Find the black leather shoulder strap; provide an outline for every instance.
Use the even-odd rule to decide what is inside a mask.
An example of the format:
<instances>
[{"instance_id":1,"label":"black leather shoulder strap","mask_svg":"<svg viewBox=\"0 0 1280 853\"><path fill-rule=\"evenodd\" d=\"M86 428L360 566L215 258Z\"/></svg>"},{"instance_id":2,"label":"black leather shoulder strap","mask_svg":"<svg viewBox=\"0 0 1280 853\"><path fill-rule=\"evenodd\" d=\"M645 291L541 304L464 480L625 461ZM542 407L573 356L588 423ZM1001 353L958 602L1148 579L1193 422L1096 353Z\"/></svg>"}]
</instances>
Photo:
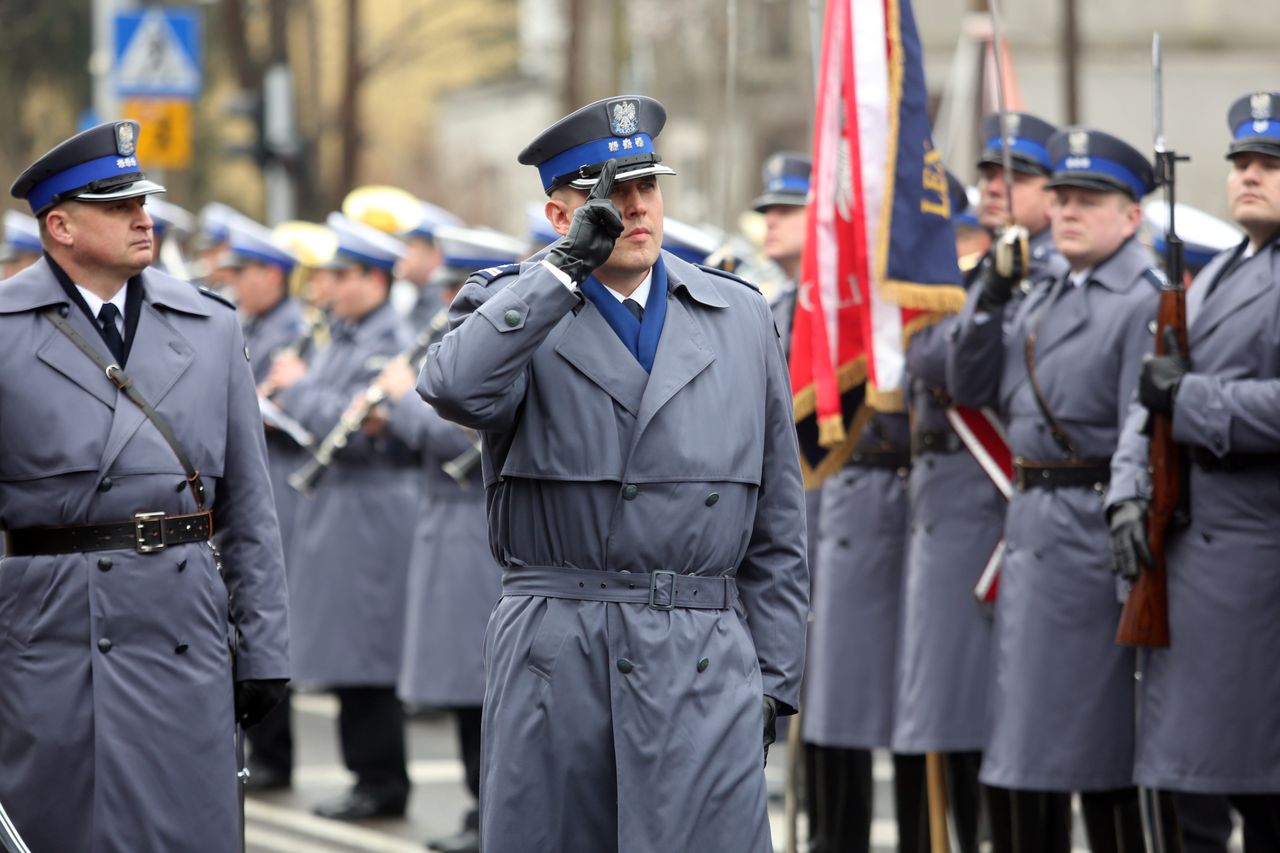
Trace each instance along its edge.
<instances>
[{"instance_id":1,"label":"black leather shoulder strap","mask_svg":"<svg viewBox=\"0 0 1280 853\"><path fill-rule=\"evenodd\" d=\"M201 512L205 509L203 484L200 479L200 471L196 469L165 418L150 405L137 389L132 380L119 365L110 362L72 327L61 314L59 308L53 307L42 312L47 319L102 370L105 377L124 393L144 414L158 430L177 458L183 469L197 507Z\"/></svg>"}]
</instances>

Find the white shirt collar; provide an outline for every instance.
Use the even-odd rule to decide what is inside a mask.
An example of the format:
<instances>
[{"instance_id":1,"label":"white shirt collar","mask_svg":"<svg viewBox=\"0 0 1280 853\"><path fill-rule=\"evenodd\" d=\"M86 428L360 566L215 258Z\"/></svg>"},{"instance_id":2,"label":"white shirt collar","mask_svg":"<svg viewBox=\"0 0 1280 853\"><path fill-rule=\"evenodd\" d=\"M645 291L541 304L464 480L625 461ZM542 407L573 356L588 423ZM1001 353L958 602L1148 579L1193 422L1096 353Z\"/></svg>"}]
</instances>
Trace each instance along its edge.
<instances>
[{"instance_id":1,"label":"white shirt collar","mask_svg":"<svg viewBox=\"0 0 1280 853\"><path fill-rule=\"evenodd\" d=\"M605 289L620 302L624 301L628 298L632 299L639 303L642 307L646 306L651 284L652 276L652 270L651 270L640 284L629 296L625 296L619 292L607 287Z\"/></svg>"},{"instance_id":2,"label":"white shirt collar","mask_svg":"<svg viewBox=\"0 0 1280 853\"><path fill-rule=\"evenodd\" d=\"M1076 287L1080 287L1088 281L1092 273L1092 266L1079 272L1070 272L1068 278L1072 285Z\"/></svg>"},{"instance_id":3,"label":"white shirt collar","mask_svg":"<svg viewBox=\"0 0 1280 853\"><path fill-rule=\"evenodd\" d=\"M103 300L100 296L77 284L76 288L84 300L93 317L97 318L103 306L107 301L116 306L119 313L116 324L119 330L123 333L124 329L124 316L128 286L127 281L110 300Z\"/></svg>"}]
</instances>

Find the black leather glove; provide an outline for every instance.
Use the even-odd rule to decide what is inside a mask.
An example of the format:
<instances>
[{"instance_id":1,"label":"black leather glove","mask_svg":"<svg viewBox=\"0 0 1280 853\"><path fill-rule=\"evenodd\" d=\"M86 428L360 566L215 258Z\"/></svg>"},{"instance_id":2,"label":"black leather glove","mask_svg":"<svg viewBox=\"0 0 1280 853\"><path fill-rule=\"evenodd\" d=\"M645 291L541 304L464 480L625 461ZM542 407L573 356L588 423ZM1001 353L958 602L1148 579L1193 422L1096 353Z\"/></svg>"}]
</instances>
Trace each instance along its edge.
<instances>
[{"instance_id":1,"label":"black leather glove","mask_svg":"<svg viewBox=\"0 0 1280 853\"><path fill-rule=\"evenodd\" d=\"M1165 355L1148 354L1143 361L1138 386L1139 401L1153 414L1172 415L1176 396L1183 378L1190 369L1189 361L1182 354L1178 345L1176 331L1170 326L1164 329Z\"/></svg>"},{"instance_id":2,"label":"black leather glove","mask_svg":"<svg viewBox=\"0 0 1280 853\"><path fill-rule=\"evenodd\" d=\"M771 696L763 695L763 719L764 725L763 729L764 761L767 766L768 748L776 741L776 721L778 713L778 701Z\"/></svg>"},{"instance_id":3,"label":"black leather glove","mask_svg":"<svg viewBox=\"0 0 1280 853\"><path fill-rule=\"evenodd\" d=\"M1111 567L1113 573L1131 582L1137 579L1141 566L1150 566L1152 561L1147 536L1147 503L1140 499L1129 499L1116 504L1109 512Z\"/></svg>"},{"instance_id":4,"label":"black leather glove","mask_svg":"<svg viewBox=\"0 0 1280 853\"><path fill-rule=\"evenodd\" d=\"M616 240L624 230L624 224L620 213L610 200L617 164L615 159L610 159L603 167L598 181L591 191L585 203L575 211L567 234L551 247L546 260L565 273L576 283L580 284L598 267L606 261L612 253Z\"/></svg>"},{"instance_id":5,"label":"black leather glove","mask_svg":"<svg viewBox=\"0 0 1280 853\"><path fill-rule=\"evenodd\" d=\"M990 263L986 265L981 284L982 289L978 307L988 311L998 309L1011 300L1013 290L1026 276L1029 269L1029 247L1027 230L1019 226L1010 226L1003 230L994 243L989 254Z\"/></svg>"},{"instance_id":6,"label":"black leather glove","mask_svg":"<svg viewBox=\"0 0 1280 853\"><path fill-rule=\"evenodd\" d=\"M288 692L288 679L242 680L235 683L235 710L237 723L247 729L257 724L278 704L285 698Z\"/></svg>"}]
</instances>

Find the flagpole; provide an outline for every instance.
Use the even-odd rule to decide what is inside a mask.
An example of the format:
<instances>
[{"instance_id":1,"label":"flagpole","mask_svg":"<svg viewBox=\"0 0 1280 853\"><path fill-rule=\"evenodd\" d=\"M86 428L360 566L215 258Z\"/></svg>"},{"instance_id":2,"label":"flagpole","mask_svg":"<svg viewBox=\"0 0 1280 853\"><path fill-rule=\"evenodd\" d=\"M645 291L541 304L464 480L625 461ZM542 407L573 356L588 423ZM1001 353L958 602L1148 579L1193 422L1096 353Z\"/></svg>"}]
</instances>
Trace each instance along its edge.
<instances>
[{"instance_id":1,"label":"flagpole","mask_svg":"<svg viewBox=\"0 0 1280 853\"><path fill-rule=\"evenodd\" d=\"M808 6L809 10L811 37L811 56L815 95L816 98L817 85L819 77L822 45L822 29L823 17L822 0L809 0Z\"/></svg>"},{"instance_id":2,"label":"flagpole","mask_svg":"<svg viewBox=\"0 0 1280 853\"><path fill-rule=\"evenodd\" d=\"M725 155L723 159L720 216L721 224L729 231L734 218L730 215L730 204L732 195L735 137L732 124L737 114L738 36L739 0L726 0L726 64L724 102L725 106L725 117L724 126L731 129L724 141Z\"/></svg>"}]
</instances>

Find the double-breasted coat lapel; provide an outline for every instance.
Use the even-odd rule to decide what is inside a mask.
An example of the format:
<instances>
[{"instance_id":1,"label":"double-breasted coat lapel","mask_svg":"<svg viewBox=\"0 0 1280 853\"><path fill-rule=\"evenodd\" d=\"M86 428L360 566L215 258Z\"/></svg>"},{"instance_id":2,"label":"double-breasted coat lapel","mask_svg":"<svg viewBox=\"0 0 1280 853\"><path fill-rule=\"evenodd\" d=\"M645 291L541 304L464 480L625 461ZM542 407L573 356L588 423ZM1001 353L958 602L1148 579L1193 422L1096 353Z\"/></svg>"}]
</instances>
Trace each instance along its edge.
<instances>
[{"instance_id":1,"label":"double-breasted coat lapel","mask_svg":"<svg viewBox=\"0 0 1280 853\"><path fill-rule=\"evenodd\" d=\"M631 414L636 417L650 376L626 348L600 312L590 300L584 300L582 307L569 322L555 348L557 352ZM663 348L659 343L659 358Z\"/></svg>"}]
</instances>

